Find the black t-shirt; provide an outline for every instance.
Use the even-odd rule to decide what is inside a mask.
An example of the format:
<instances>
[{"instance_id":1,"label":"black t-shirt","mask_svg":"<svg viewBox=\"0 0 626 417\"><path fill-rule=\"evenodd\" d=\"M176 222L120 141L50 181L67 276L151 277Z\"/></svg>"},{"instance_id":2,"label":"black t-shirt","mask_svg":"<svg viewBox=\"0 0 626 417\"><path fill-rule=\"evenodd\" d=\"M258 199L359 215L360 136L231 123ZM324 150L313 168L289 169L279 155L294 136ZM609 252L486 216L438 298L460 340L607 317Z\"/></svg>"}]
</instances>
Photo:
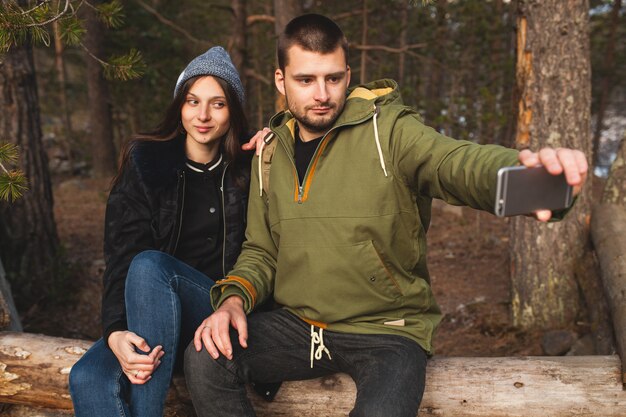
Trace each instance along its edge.
<instances>
[{"instance_id":1,"label":"black t-shirt","mask_svg":"<svg viewBox=\"0 0 626 417\"><path fill-rule=\"evenodd\" d=\"M295 153L294 157L300 184L302 184L309 164L317 148L323 137L323 135L310 141L306 142L303 142L299 134L299 130L296 124L295 135Z\"/></svg>"},{"instance_id":2,"label":"black t-shirt","mask_svg":"<svg viewBox=\"0 0 626 417\"><path fill-rule=\"evenodd\" d=\"M218 155L216 159L206 164L203 164L188 160L185 167L185 186L182 213L181 233L175 255L177 258L205 274L213 280L221 279L224 273L222 264L223 250L223 215L220 189L223 170L222 156Z\"/></svg>"}]
</instances>

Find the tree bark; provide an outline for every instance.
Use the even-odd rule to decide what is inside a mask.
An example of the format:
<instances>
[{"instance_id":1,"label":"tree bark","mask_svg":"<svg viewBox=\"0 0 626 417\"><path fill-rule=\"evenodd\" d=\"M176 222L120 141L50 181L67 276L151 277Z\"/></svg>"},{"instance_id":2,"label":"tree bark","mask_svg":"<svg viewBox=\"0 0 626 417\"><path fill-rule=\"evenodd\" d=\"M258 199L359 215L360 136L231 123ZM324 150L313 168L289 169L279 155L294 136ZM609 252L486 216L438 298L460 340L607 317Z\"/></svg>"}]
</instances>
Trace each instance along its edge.
<instances>
[{"instance_id":1,"label":"tree bark","mask_svg":"<svg viewBox=\"0 0 626 417\"><path fill-rule=\"evenodd\" d=\"M246 62L246 54L247 50L246 39L246 34L247 26L246 21L247 17L246 8L246 0L233 0L231 3L234 14L234 19L232 39L231 57L235 66L239 72L245 90L247 89Z\"/></svg>"},{"instance_id":2,"label":"tree bark","mask_svg":"<svg viewBox=\"0 0 626 417\"><path fill-rule=\"evenodd\" d=\"M401 29L399 41L400 41L400 49L406 48L407 44L408 23L409 7L409 0L403 0L401 7ZM406 53L402 51L399 55L398 64L398 82L400 86L404 85L405 70L406 62Z\"/></svg>"},{"instance_id":3,"label":"tree bark","mask_svg":"<svg viewBox=\"0 0 626 417\"><path fill-rule=\"evenodd\" d=\"M622 139L616 155L616 158L612 164L608 178L604 188L602 199L602 203L616 204L626 208L626 132Z\"/></svg>"},{"instance_id":4,"label":"tree bark","mask_svg":"<svg viewBox=\"0 0 626 417\"><path fill-rule=\"evenodd\" d=\"M55 65L58 85L59 101L63 118L65 133L62 142L66 156L71 168L73 165L72 149L71 144L72 132L73 132L66 91L66 70L63 56L64 48L61 38L58 20L53 23L55 54Z\"/></svg>"},{"instance_id":5,"label":"tree bark","mask_svg":"<svg viewBox=\"0 0 626 417\"><path fill-rule=\"evenodd\" d=\"M103 178L111 176L116 172L116 156L112 124L111 99L106 79L104 79L102 65L86 53L85 58L87 62L87 83L89 106L90 134L93 174L94 178ZM104 27L91 7L82 7L81 9L87 30L84 39L85 46L91 53L101 59L105 56L104 41Z\"/></svg>"},{"instance_id":6,"label":"tree bark","mask_svg":"<svg viewBox=\"0 0 626 417\"><path fill-rule=\"evenodd\" d=\"M611 15L610 26L607 46L603 63L604 69L604 76L602 80L601 86L599 103L596 118L596 124L593 139L593 150L592 157L594 162L598 162L598 157L599 143L603 126L605 112L608 105L613 83L613 77L615 73L615 60L616 34L619 22L619 15L622 4L622 0L614 0Z\"/></svg>"},{"instance_id":7,"label":"tree bark","mask_svg":"<svg viewBox=\"0 0 626 417\"><path fill-rule=\"evenodd\" d=\"M606 296L609 302L617 346L617 351L622 360L623 380L626 384L626 277L626 269L626 206L607 203L594 207L591 228L593 240L598 256L602 272L602 278Z\"/></svg>"},{"instance_id":8,"label":"tree bark","mask_svg":"<svg viewBox=\"0 0 626 417\"><path fill-rule=\"evenodd\" d=\"M443 97L444 82L447 75L446 62L446 58L448 38L448 30L446 17L448 6L448 0L441 0L436 3L437 16L436 31L437 44L433 49L433 57L437 64L431 64L426 89L426 96L427 104L425 117L427 123L440 132L445 123L438 122L443 104L442 95ZM449 129L446 129L446 134L450 134Z\"/></svg>"},{"instance_id":9,"label":"tree bark","mask_svg":"<svg viewBox=\"0 0 626 417\"><path fill-rule=\"evenodd\" d=\"M367 45L368 19L368 15L367 0L362 0L362 16L361 39L361 45ZM367 80L367 50L362 48L360 58L360 83L365 84Z\"/></svg>"},{"instance_id":10,"label":"tree bark","mask_svg":"<svg viewBox=\"0 0 626 417\"><path fill-rule=\"evenodd\" d=\"M590 71L588 21L588 2L584 0L569 1L551 0L543 1L525 0L519 2L517 58L517 79L520 96L516 144L519 149L529 147L535 151L545 146L577 148L590 155ZM512 311L515 324L524 328L540 328L545 329L573 327L582 310L579 282L590 272L584 265L585 256L590 256L588 229L591 189L589 180L567 218L561 223L542 224L530 218L520 216L511 220L510 244L512 292Z\"/></svg>"},{"instance_id":11,"label":"tree bark","mask_svg":"<svg viewBox=\"0 0 626 417\"><path fill-rule=\"evenodd\" d=\"M1 259L0 262L0 330L22 331L22 326L12 295L10 284L6 278L6 274Z\"/></svg>"},{"instance_id":12,"label":"tree bark","mask_svg":"<svg viewBox=\"0 0 626 417\"><path fill-rule=\"evenodd\" d=\"M419 416L523 417L528 416L556 417L571 416L621 417L626 406L626 391L622 390L619 357L613 356L489 358L433 358L428 364L426 387ZM6 333L0 333L0 402L65 409L72 407L67 388L69 370L89 346L88 342L23 333ZM352 379L343 373L307 381L285 382L273 402L267 402L254 394L250 397L259 416L289 417L346 416L354 404L356 390ZM167 403L170 407L191 401L182 378L174 378Z\"/></svg>"},{"instance_id":13,"label":"tree bark","mask_svg":"<svg viewBox=\"0 0 626 417\"><path fill-rule=\"evenodd\" d=\"M32 48L28 43L20 47L14 46L0 59L0 139L16 144L20 150L19 167L23 170L29 181L29 190L18 200L10 204L0 202L0 257L4 264L9 281L13 283L13 291L18 308L23 309L44 296L50 288L52 270L58 255L59 242L53 212L53 199L47 157L43 146L35 71Z\"/></svg>"}]
</instances>

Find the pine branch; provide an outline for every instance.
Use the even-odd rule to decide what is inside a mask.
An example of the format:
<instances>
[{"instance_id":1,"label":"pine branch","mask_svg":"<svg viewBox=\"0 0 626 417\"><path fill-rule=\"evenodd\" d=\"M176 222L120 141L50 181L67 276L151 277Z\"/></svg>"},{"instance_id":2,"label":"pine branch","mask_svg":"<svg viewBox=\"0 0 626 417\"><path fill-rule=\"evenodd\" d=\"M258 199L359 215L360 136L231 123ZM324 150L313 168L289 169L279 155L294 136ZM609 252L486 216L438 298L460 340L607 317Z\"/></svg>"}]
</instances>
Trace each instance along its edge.
<instances>
[{"instance_id":1,"label":"pine branch","mask_svg":"<svg viewBox=\"0 0 626 417\"><path fill-rule=\"evenodd\" d=\"M11 143L0 144L0 166L2 162L13 163L17 162L18 156L18 150L19 150L17 146ZM2 167L6 173L8 171L2 165Z\"/></svg>"},{"instance_id":2,"label":"pine branch","mask_svg":"<svg viewBox=\"0 0 626 417\"><path fill-rule=\"evenodd\" d=\"M123 12L123 6L119 0L112 0L111 2L98 5L95 9L98 17L107 27L112 28L117 28L121 26L124 22L125 16Z\"/></svg>"},{"instance_id":3,"label":"pine branch","mask_svg":"<svg viewBox=\"0 0 626 417\"><path fill-rule=\"evenodd\" d=\"M27 184L27 180L22 171L18 170L8 170L2 162L15 163L18 158L18 148L16 145L9 143L0 144L0 167L3 172L0 172L0 200L12 202L22 196L24 191L28 189Z\"/></svg>"},{"instance_id":4,"label":"pine branch","mask_svg":"<svg viewBox=\"0 0 626 417\"><path fill-rule=\"evenodd\" d=\"M85 28L81 25L80 21L74 16L61 20L59 26L60 36L64 43L71 46L79 45L83 36L86 32Z\"/></svg>"},{"instance_id":5,"label":"pine branch","mask_svg":"<svg viewBox=\"0 0 626 417\"><path fill-rule=\"evenodd\" d=\"M12 170L0 175L0 200L4 200L12 203L22 196L24 192L28 190L28 183L26 178L22 172L18 170ZM5 170L4 166L1 167Z\"/></svg>"},{"instance_id":6,"label":"pine branch","mask_svg":"<svg viewBox=\"0 0 626 417\"><path fill-rule=\"evenodd\" d=\"M139 5L147 11L154 16L162 23L180 33L188 39L193 42L206 46L207 48L213 46L211 42L204 40L199 39L195 37L172 21L168 19L163 16L156 10L141 0L135 0Z\"/></svg>"},{"instance_id":7,"label":"pine branch","mask_svg":"<svg viewBox=\"0 0 626 417\"><path fill-rule=\"evenodd\" d=\"M61 13L57 14L56 14L51 18L48 20L42 22L33 20L33 23L25 26L28 27L38 27L40 28L57 20L58 20L64 16L69 8L70 0L65 0L65 4L64 9ZM40 12L45 9L38 9L34 11L36 12L34 13L40 13ZM45 15L48 11L47 9ZM49 45L48 43L47 46ZM47 8L47 4L46 7Z\"/></svg>"}]
</instances>

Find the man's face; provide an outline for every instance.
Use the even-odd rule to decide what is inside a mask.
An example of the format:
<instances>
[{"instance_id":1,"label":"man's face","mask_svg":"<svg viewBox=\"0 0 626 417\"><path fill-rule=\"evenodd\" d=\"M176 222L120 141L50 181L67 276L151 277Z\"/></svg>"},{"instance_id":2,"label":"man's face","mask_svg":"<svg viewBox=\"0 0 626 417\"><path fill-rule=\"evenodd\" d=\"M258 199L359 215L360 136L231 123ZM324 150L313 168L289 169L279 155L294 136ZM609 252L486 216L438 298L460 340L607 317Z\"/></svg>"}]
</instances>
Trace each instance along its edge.
<instances>
[{"instance_id":1,"label":"man's face","mask_svg":"<svg viewBox=\"0 0 626 417\"><path fill-rule=\"evenodd\" d=\"M346 62L343 50L340 46L331 53L325 54L303 50L299 45L294 45L287 50L287 64L283 72L278 68L275 73L275 83L279 91L285 95L289 111L293 114L298 123L302 140L307 141L325 134L342 112L346 98L346 93L350 80L350 69Z\"/></svg>"}]
</instances>

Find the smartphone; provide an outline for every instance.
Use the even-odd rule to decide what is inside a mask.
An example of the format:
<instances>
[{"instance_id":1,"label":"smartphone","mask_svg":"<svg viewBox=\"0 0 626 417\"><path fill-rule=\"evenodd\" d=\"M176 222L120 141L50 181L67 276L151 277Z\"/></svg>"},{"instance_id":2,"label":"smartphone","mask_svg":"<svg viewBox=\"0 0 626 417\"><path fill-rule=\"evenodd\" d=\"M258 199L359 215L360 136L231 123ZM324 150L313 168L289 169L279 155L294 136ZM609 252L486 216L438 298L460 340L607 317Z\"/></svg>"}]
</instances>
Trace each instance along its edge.
<instances>
[{"instance_id":1,"label":"smartphone","mask_svg":"<svg viewBox=\"0 0 626 417\"><path fill-rule=\"evenodd\" d=\"M537 210L558 210L567 208L571 205L573 197L572 186L568 185L564 174L558 175L552 175L542 166L530 168L522 166L503 167L498 171L497 180L497 188L495 206L495 214L500 217L526 214L530 214Z\"/></svg>"}]
</instances>

